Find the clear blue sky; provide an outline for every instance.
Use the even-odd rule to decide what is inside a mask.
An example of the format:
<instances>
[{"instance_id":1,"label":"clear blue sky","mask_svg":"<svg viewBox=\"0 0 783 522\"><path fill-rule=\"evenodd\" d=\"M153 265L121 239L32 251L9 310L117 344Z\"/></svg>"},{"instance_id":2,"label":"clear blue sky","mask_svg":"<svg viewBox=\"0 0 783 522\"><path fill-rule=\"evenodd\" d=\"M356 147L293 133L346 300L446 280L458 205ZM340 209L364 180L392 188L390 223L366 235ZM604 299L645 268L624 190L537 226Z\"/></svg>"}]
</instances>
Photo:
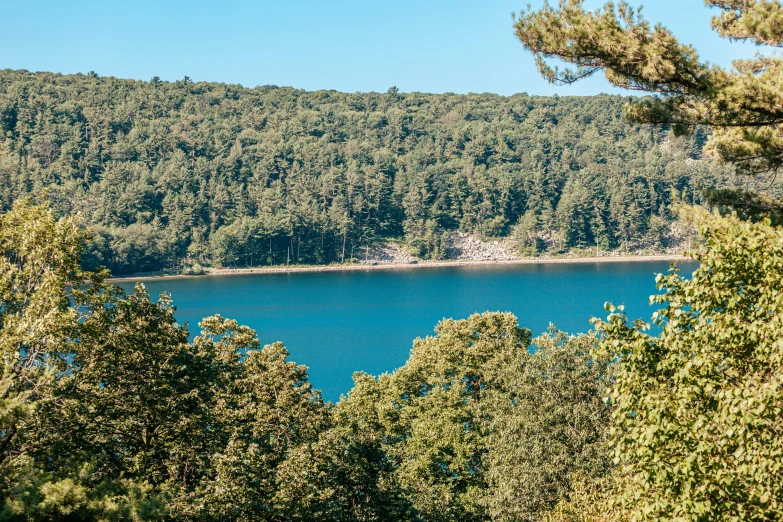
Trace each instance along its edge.
<instances>
[{"instance_id":1,"label":"clear blue sky","mask_svg":"<svg viewBox=\"0 0 783 522\"><path fill-rule=\"evenodd\" d=\"M0 68L69 73L95 71L102 75L146 80L156 75L165 80L177 80L186 75L197 81L236 82L248 87L270 84L308 89L336 89L342 91L384 91L394 84L403 92L479 92L577 95L616 91L599 76L569 87L553 87L539 78L530 55L520 45L513 34L510 13L523 10L528 1L537 8L544 0L400 0L383 2L372 0L227 0L219 1L147 0L5 0L3 7L3 29L0 33ZM709 27L710 10L699 0L647 0L644 10L647 19L670 26L682 40L696 45L705 60L727 65L731 59L752 53L752 47L734 45L717 37ZM588 0L589 8L604 3Z\"/></svg>"}]
</instances>

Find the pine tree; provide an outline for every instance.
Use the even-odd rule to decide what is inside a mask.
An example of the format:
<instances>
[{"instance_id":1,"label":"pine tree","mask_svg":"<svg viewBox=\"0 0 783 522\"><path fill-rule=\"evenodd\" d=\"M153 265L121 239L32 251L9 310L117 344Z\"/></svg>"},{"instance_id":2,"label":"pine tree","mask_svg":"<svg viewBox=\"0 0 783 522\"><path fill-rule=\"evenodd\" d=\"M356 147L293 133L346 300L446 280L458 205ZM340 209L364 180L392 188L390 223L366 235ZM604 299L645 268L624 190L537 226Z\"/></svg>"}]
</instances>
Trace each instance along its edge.
<instances>
[{"instance_id":1,"label":"pine tree","mask_svg":"<svg viewBox=\"0 0 783 522\"><path fill-rule=\"evenodd\" d=\"M703 125L713 130L706 149L721 161L735 165L740 172L752 175L778 170L783 164L783 89L779 83L783 70L783 55L762 52L750 59L736 60L729 69L702 61L694 47L680 43L670 30L660 25L653 26L624 1L617 3L609 2L601 9L590 11L584 9L582 0L560 0L557 8L546 5L537 12L529 8L515 19L516 34L524 46L534 53L538 68L543 77L555 84L569 84L603 70L610 84L631 90L649 92L655 95L628 101L624 113L632 122L671 126L677 134L687 133ZM768 51L783 47L783 7L778 0L706 0L706 5L720 9L711 25L722 37L754 43ZM737 203L762 215L783 212L782 205L760 205L752 198L724 192L712 193L711 203L732 206ZM576 66L562 71L548 61L553 58L563 60Z\"/></svg>"}]
</instances>

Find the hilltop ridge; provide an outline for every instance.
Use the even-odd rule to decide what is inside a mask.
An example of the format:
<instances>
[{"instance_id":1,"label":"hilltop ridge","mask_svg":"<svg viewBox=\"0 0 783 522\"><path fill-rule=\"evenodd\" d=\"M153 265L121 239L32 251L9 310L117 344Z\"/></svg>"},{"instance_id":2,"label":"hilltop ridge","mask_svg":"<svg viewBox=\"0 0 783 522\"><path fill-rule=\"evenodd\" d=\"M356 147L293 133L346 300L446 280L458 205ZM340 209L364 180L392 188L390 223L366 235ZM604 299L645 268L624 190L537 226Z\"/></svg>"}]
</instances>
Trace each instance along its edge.
<instances>
[{"instance_id":1,"label":"hilltop ridge","mask_svg":"<svg viewBox=\"0 0 783 522\"><path fill-rule=\"evenodd\" d=\"M576 248L662 251L671 247L671 194L688 203L700 203L702 188L735 184L731 171L701 159L702 133L678 139L664 130L629 124L622 118L623 96L607 95L588 97L536 97L527 95L386 93L310 92L275 86L250 88L218 83L144 81L0 70L0 207L6 210L15 199L45 193L59 215L80 212L94 235L84 259L88 266L106 265L117 275L197 264L246 266L346 262L362 250L393 238L411 255L425 260L446 258L450 238L457 232L492 241L508 237L519 256L556 255Z\"/></svg>"}]
</instances>

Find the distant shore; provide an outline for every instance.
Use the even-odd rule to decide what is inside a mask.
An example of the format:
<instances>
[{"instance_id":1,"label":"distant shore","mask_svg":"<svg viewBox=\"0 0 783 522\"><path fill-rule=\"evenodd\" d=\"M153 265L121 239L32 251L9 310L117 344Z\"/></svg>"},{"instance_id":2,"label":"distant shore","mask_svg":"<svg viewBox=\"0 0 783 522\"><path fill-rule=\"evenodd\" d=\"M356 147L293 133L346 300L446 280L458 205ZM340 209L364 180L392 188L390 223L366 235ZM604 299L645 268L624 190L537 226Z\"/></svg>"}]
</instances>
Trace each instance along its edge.
<instances>
[{"instance_id":1,"label":"distant shore","mask_svg":"<svg viewBox=\"0 0 783 522\"><path fill-rule=\"evenodd\" d=\"M295 266L286 267L278 266L267 267L208 269L204 274L198 275L166 274L144 274L110 278L110 281L137 281L162 279L200 277L213 276L292 273L303 272L361 271L382 270L406 270L424 268L471 266L521 265L544 264L576 264L599 263L638 262L669 261L673 262L694 260L687 256L667 254L663 255L644 255L548 258L524 258L508 260L463 260L421 261L417 263L391 263L335 265Z\"/></svg>"}]
</instances>

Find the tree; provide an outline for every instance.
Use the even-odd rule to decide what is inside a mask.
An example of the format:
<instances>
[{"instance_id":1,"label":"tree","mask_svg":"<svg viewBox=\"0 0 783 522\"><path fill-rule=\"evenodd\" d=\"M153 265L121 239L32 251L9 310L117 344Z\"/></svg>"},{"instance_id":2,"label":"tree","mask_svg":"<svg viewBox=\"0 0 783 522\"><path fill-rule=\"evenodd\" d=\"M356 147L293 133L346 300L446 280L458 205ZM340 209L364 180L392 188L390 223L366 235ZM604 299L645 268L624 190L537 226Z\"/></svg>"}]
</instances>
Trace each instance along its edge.
<instances>
[{"instance_id":1,"label":"tree","mask_svg":"<svg viewBox=\"0 0 783 522\"><path fill-rule=\"evenodd\" d=\"M489 516L484 501L488 486L484 458L489 444L487 411L481 406L489 399L491 390L503 387L499 376L504 365L516 362L520 353L527 353L531 332L518 326L516 317L508 313L473 314L466 321L444 320L436 328L436 336L415 340L409 361L394 373L380 376L377 380L360 376L356 381L356 389L338 409L363 411L362 417L376 424L381 434L382 448L394 464L393 482L400 487L417 518L432 521L488 520ZM366 402L368 395L377 397L363 408L356 408L356 402Z\"/></svg>"},{"instance_id":2,"label":"tree","mask_svg":"<svg viewBox=\"0 0 783 522\"><path fill-rule=\"evenodd\" d=\"M75 297L74 290L89 275L79 269L78 256L86 236L74 217L56 221L51 210L22 200L15 203L12 210L0 216L0 353L3 359L3 385L0 400L4 400L3 428L0 432L0 466L11 456L13 445L21 430L20 420L29 409L28 403L42 398L49 390L46 385L51 379L53 371L64 368L68 354L67 345L74 337L78 311L70 302Z\"/></svg>"},{"instance_id":3,"label":"tree","mask_svg":"<svg viewBox=\"0 0 783 522\"><path fill-rule=\"evenodd\" d=\"M56 220L51 209L22 200L15 203L12 210L0 216L0 349L4 365L0 388L0 518L13 520L96 519L151 519L162 515L162 505L145 481L110 473L100 464L69 453L72 441L81 439L81 423L65 412L74 409L73 395L83 391L73 384L73 373L76 368L74 352L80 350L89 314L89 301L107 290L103 282L106 272L84 272L79 267L79 254L88 236L75 217ZM101 429L100 423L91 422L88 427ZM103 381L94 384L100 386L110 383Z\"/></svg>"},{"instance_id":4,"label":"tree","mask_svg":"<svg viewBox=\"0 0 783 522\"><path fill-rule=\"evenodd\" d=\"M209 456L212 468L196 498L195 506L202 505L203 509L195 508L195 514L213 520L283 520L281 513L292 512L286 504L276 504L276 494L284 485L278 476L278 468L300 446L314 441L330 424L329 413L317 390L313 390L308 380L306 367L287 361L288 352L280 342L259 349L255 332L232 321L215 316L202 321L202 334L194 343L208 352L216 354L225 366L216 379L219 391L213 408L213 420L216 430L223 433L219 448Z\"/></svg>"},{"instance_id":5,"label":"tree","mask_svg":"<svg viewBox=\"0 0 783 522\"><path fill-rule=\"evenodd\" d=\"M629 324L622 308L609 305L609 321L597 322L603 355L619 360L609 398L614 407L611 441L618 471L608 487L598 487L597 502L616 492L614 507L633 519L714 520L767 520L779 517L783 495L779 478L783 464L779 421L783 400L781 391L780 295L783 235L771 222L780 222L781 204L768 197L743 190L707 190L707 201L735 214L720 219L700 213L701 231L708 244L690 281L676 271L657 280L662 294L652 300L664 307L652 316L659 335L645 333L650 326L640 321ZM746 175L778 170L783 163L783 131L779 80L783 57L775 55L735 61L731 70L701 62L694 47L680 44L669 30L659 25L653 28L625 2L586 12L581 0L560 0L558 8L529 9L514 22L518 38L535 54L539 71L553 83L570 83L603 69L609 82L621 87L656 93L652 97L630 100L624 112L632 121L671 126L678 135L703 125L711 129L707 150ZM711 23L722 37L751 41L767 49L783 46L783 5L777 0L705 1L721 10ZM560 71L546 63L554 56L577 66L572 70ZM561 506L561 516L579 504L573 498Z\"/></svg>"},{"instance_id":6,"label":"tree","mask_svg":"<svg viewBox=\"0 0 783 522\"><path fill-rule=\"evenodd\" d=\"M629 520L627 512L614 505L612 495L620 479L615 475L599 478L586 478L582 475L576 474L571 481L571 490L567 492L552 510L543 514L540 520L544 522L625 522Z\"/></svg>"},{"instance_id":7,"label":"tree","mask_svg":"<svg viewBox=\"0 0 783 522\"><path fill-rule=\"evenodd\" d=\"M204 430L209 423L208 410L211 389L203 376L210 374L207 362L199 358L187 341L187 330L176 323L170 297L164 293L156 303L152 301L143 285L137 285L135 293L126 296L111 287L99 293L93 286L81 306L89 311L80 324L78 341L70 347L71 357L67 374L58 378L52 400L39 401L36 422L31 422L27 431L38 440L27 449L38 460L51 462L51 471L65 473L71 460L90 462L95 476L124 476L164 489L173 484L185 490L194 487L204 466Z\"/></svg>"},{"instance_id":8,"label":"tree","mask_svg":"<svg viewBox=\"0 0 783 522\"><path fill-rule=\"evenodd\" d=\"M202 321L202 334L189 343L187 329L176 322L170 297L164 293L155 303L141 284L129 295L105 281L106 272L87 272L79 269L79 255L89 236L76 217L56 220L51 209L21 201L0 218L0 336L4 367L0 379L0 520L149 520L193 518L208 520L284 520L286 515L308 518L280 500L277 468L301 445L315 443L331 425L330 412L317 391L310 388L305 367L286 361L288 353L280 342L259 350L256 332L216 315Z\"/></svg>"},{"instance_id":9,"label":"tree","mask_svg":"<svg viewBox=\"0 0 783 522\"><path fill-rule=\"evenodd\" d=\"M606 360L595 359L591 354L597 341L594 335L569 336L550 327L549 332L532 340L533 354L523 354L515 364L507 365L503 373L504 391L496 394L486 411L493 421L488 437L488 452L484 458L490 487L485 500L493 521L537 521L584 482L591 483L606 477L612 467L606 449L611 408L603 399L606 388L611 385L611 367Z\"/></svg>"},{"instance_id":10,"label":"tree","mask_svg":"<svg viewBox=\"0 0 783 522\"><path fill-rule=\"evenodd\" d=\"M297 447L280 467L280 489L278 493L278 504L287 507L283 512L286 520L319 521L376 521L401 522L416 519L411 504L395 473L397 463L386 444L390 433L387 429L391 405L382 394L375 377L358 372L354 377L354 386L346 398L342 399L332 411L332 426L321 434L317 441Z\"/></svg>"},{"instance_id":11,"label":"tree","mask_svg":"<svg viewBox=\"0 0 783 522\"><path fill-rule=\"evenodd\" d=\"M591 236L589 220L591 216L588 211L589 203L589 196L585 186L579 181L572 183L567 183L562 194L556 210L557 219L561 226L561 234L566 245L569 246L586 247Z\"/></svg>"},{"instance_id":12,"label":"tree","mask_svg":"<svg viewBox=\"0 0 783 522\"><path fill-rule=\"evenodd\" d=\"M512 230L512 237L516 240L518 253L522 255L534 255L544 248L543 242L539 236L538 216L531 209L522 216Z\"/></svg>"},{"instance_id":13,"label":"tree","mask_svg":"<svg viewBox=\"0 0 783 522\"><path fill-rule=\"evenodd\" d=\"M622 96L540 98L524 95L456 94L310 92L268 86L252 90L229 84L142 81L4 70L0 74L0 208L7 211L16 200L45 192L56 217L79 213L92 232L92 244L81 260L85 269L104 265L117 275L183 267L192 263L256 265L293 262L315 264L345 261L372 242L401 239L419 255L439 258L446 253L448 235L454 230L492 237L508 234L529 210L539 219L537 235L553 250L579 245L611 248L644 237L652 215L674 219L664 211L672 189L687 192L691 198L701 199L707 187L733 188L733 172L699 160L706 135L700 131L675 141L665 129L646 132L622 119ZM634 231L615 218L634 209Z\"/></svg>"},{"instance_id":14,"label":"tree","mask_svg":"<svg viewBox=\"0 0 783 522\"><path fill-rule=\"evenodd\" d=\"M690 279L683 278L676 269L656 281L663 293L652 300L664 307L653 315L653 323L661 332L655 336L646 332L649 326L640 321L629 324L622 307L610 307L608 322L597 322L603 354L621 359L609 395L613 407L612 449L620 473L618 505L633 514L636 520L655 518L673 520L772 520L783 510L783 443L780 420L783 409L783 345L781 341L783 306L780 289L783 284L783 231L766 223L749 223L734 216L718 218L700 215L700 231L707 243L705 251L697 256L701 264Z\"/></svg>"},{"instance_id":15,"label":"tree","mask_svg":"<svg viewBox=\"0 0 783 522\"><path fill-rule=\"evenodd\" d=\"M731 70L702 62L693 46L681 44L669 30L659 24L653 27L625 2L607 3L603 9L584 11L583 0L560 0L558 9L546 5L539 11L528 10L515 20L516 33L523 44L534 53L540 73L553 83L571 83L604 69L608 82L623 88L656 93L654 97L631 101L626 107L626 114L632 121L673 126L678 133L703 124L713 129L708 148L724 161L735 164L744 172L752 174L776 169L783 164L783 110L780 102L783 95L777 79L783 66L783 57L759 55L751 59L735 61ZM751 42L768 49L783 46L783 10L778 0L747 0L741 1L705 0L708 6L717 7L721 12L712 19L712 27L723 37ZM545 61L552 56L576 65L575 69L559 70Z\"/></svg>"},{"instance_id":16,"label":"tree","mask_svg":"<svg viewBox=\"0 0 783 522\"><path fill-rule=\"evenodd\" d=\"M596 482L606 476L611 466L605 448L610 408L601 397L611 378L610 364L589 355L597 339L591 335L572 337L556 330L533 340L533 355L529 330L519 327L515 316L508 313L486 313L463 320L445 320L436 327L436 336L416 340L408 362L395 372L377 377L355 373L353 390L334 407L332 428L322 433L317 442L298 447L280 468L285 477L279 492L292 511L287 520L426 520L441 521L480 520L537 520L588 479Z\"/></svg>"}]
</instances>

